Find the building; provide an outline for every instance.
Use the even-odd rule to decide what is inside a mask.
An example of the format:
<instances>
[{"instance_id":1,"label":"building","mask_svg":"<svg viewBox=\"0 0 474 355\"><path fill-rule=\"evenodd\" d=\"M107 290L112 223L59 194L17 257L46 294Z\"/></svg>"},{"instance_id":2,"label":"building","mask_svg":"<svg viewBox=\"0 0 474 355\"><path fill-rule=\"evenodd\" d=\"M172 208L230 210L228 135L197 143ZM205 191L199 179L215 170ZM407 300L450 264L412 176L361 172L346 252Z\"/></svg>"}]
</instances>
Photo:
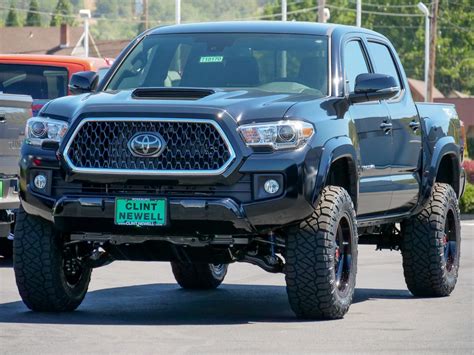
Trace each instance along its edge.
<instances>
[{"instance_id":1,"label":"building","mask_svg":"<svg viewBox=\"0 0 474 355\"><path fill-rule=\"evenodd\" d=\"M84 45L84 31L83 27L71 27L65 24L58 27L4 27L0 28L0 53L5 54L39 54L62 55L83 56L85 52ZM94 57L102 57L115 58L120 52L129 42L129 40L96 41L89 34L89 56Z\"/></svg>"}]
</instances>

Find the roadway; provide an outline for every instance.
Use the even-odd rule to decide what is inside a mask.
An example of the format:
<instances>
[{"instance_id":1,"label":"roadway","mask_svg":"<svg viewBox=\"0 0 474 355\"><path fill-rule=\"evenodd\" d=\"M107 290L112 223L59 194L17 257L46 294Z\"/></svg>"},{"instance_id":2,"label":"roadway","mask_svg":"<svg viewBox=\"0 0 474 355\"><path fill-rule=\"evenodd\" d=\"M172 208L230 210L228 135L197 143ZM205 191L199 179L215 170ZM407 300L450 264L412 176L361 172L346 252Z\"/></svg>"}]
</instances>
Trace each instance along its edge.
<instances>
[{"instance_id":1,"label":"roadway","mask_svg":"<svg viewBox=\"0 0 474 355\"><path fill-rule=\"evenodd\" d=\"M474 220L463 222L460 278L451 297L434 299L413 298L407 290L403 278L400 252L375 251L373 246L360 246L358 279L354 302L349 312L343 320L331 321L301 321L295 318L288 306L283 275L269 274L252 265L242 264L231 265L225 282L218 290L195 292L181 290L175 283L169 265L165 263L116 262L106 267L95 270L88 295L76 313L44 314L30 312L22 303L17 291L10 262L0 260L0 353L125 353L179 353L240 353L316 353L379 352L473 353L474 245Z\"/></svg>"}]
</instances>

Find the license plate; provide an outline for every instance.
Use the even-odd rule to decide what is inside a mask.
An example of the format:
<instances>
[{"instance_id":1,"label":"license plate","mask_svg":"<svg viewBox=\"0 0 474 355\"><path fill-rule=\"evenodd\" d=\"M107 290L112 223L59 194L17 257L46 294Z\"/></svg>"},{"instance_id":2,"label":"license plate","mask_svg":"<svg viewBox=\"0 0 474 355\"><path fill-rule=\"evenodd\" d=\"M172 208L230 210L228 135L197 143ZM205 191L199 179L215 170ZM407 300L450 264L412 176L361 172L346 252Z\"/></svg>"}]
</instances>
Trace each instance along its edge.
<instances>
[{"instance_id":1,"label":"license plate","mask_svg":"<svg viewBox=\"0 0 474 355\"><path fill-rule=\"evenodd\" d=\"M167 217L167 204L165 199L131 198L116 198L115 203L115 224L120 225L154 226L162 226L166 225Z\"/></svg>"}]
</instances>

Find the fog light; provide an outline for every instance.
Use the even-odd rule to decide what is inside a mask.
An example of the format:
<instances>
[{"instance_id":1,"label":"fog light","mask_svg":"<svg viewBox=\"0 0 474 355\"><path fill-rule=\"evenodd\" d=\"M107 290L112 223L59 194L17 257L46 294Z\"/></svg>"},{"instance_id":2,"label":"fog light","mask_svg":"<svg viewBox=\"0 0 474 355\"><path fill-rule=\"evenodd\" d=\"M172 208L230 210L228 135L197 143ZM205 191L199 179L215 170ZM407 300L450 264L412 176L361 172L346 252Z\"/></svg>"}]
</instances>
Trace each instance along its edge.
<instances>
[{"instance_id":1,"label":"fog light","mask_svg":"<svg viewBox=\"0 0 474 355\"><path fill-rule=\"evenodd\" d=\"M34 184L37 189L41 189L41 190L45 188L47 183L47 180L46 176L39 174L34 179Z\"/></svg>"},{"instance_id":2,"label":"fog light","mask_svg":"<svg viewBox=\"0 0 474 355\"><path fill-rule=\"evenodd\" d=\"M273 194L277 193L280 187L278 182L277 181L273 179L268 179L264 184L264 189L267 193L272 194Z\"/></svg>"}]
</instances>

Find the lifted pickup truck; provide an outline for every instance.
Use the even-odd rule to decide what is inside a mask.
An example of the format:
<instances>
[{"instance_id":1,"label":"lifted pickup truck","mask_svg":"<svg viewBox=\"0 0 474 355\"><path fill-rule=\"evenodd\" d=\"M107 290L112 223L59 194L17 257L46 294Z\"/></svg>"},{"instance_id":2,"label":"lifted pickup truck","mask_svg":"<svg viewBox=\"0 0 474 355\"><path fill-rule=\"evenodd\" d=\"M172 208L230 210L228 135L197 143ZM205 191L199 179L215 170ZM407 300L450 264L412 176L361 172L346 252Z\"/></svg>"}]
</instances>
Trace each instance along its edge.
<instances>
[{"instance_id":1,"label":"lifted pickup truck","mask_svg":"<svg viewBox=\"0 0 474 355\"><path fill-rule=\"evenodd\" d=\"M20 201L18 191L18 176L19 172L18 161L22 140L23 142L26 121L32 116L32 98L27 95L19 95L5 94L0 91L0 255L4 257L11 257L12 253L12 245L11 238L15 212L20 207Z\"/></svg>"},{"instance_id":2,"label":"lifted pickup truck","mask_svg":"<svg viewBox=\"0 0 474 355\"><path fill-rule=\"evenodd\" d=\"M453 105L414 104L403 68L390 41L378 33L359 28L327 24L262 22L236 22L171 26L149 30L130 43L98 86L95 73L78 73L71 78L70 89L80 95L52 100L27 125L27 136L21 152L21 208L14 236L14 266L19 293L27 306L35 311L68 311L76 309L85 297L93 268L118 260L169 261L178 284L189 289L215 289L223 280L230 262L251 262L270 272L284 272L290 305L299 318L341 319L351 305L356 282L358 242L402 250L405 279L409 290L416 296L448 296L454 289L458 273L461 238L458 201L464 187L460 123Z\"/></svg>"}]
</instances>

